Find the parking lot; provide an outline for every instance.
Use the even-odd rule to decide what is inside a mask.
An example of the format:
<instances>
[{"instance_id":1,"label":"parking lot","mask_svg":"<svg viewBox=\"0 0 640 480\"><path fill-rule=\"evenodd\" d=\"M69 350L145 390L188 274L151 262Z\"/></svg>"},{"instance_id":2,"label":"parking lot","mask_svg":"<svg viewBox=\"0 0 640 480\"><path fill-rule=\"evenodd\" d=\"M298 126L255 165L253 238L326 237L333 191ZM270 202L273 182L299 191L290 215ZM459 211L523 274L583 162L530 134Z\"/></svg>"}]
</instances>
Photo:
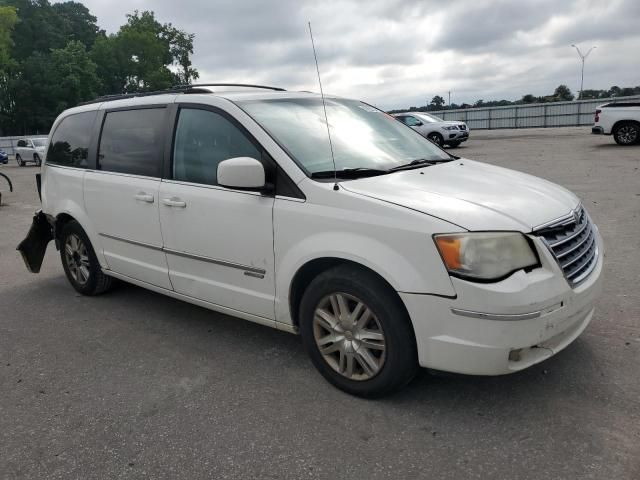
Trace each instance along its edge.
<instances>
[{"instance_id":1,"label":"parking lot","mask_svg":"<svg viewBox=\"0 0 640 480\"><path fill-rule=\"evenodd\" d=\"M389 398L372 401L354 398L331 387L312 367L298 337L190 305L137 287L125 285L101 297L80 297L66 281L56 250L51 243L40 275L28 274L15 248L27 231L38 202L33 167L19 168L12 159L0 169L13 180L15 193L0 179L0 478L351 478L640 479L640 146L618 147L610 137L592 136L588 127L576 128L474 131L469 142L452 153L544 177L579 194L605 239L605 284L593 322L577 341L555 357L525 371L505 377L473 377L422 372L403 392Z\"/></svg>"}]
</instances>

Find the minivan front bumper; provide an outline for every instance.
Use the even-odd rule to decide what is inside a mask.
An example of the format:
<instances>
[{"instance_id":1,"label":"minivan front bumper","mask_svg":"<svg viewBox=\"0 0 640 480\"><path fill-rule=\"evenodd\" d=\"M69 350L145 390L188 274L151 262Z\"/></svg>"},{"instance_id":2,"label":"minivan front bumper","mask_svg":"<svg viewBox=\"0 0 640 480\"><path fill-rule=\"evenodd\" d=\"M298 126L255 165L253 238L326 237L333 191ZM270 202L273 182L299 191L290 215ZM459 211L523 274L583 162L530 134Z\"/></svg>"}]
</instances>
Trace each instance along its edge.
<instances>
[{"instance_id":1,"label":"minivan front bumper","mask_svg":"<svg viewBox=\"0 0 640 480\"><path fill-rule=\"evenodd\" d=\"M553 356L575 340L585 329L593 317L594 303L602 288L603 246L598 234L600 254L594 269L587 279L575 288L570 287L553 258L545 253L542 246L538 245L542 266L529 272L519 271L501 282L480 284L451 278L458 296L454 299L421 294L399 293L412 319L417 342L420 365L427 368L458 373L480 375L502 375L521 370Z\"/></svg>"}]
</instances>

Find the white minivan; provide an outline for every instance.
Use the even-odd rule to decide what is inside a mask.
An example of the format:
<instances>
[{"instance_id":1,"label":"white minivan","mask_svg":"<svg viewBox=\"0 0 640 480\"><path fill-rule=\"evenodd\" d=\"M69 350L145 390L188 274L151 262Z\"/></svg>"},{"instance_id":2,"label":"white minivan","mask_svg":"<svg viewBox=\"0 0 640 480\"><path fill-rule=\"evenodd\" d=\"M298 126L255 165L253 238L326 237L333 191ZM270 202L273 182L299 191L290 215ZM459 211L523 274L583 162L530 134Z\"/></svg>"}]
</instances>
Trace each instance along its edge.
<instances>
[{"instance_id":1,"label":"white minivan","mask_svg":"<svg viewBox=\"0 0 640 480\"><path fill-rule=\"evenodd\" d=\"M358 396L381 396L409 383L419 367L476 375L502 375L524 369L557 353L579 336L592 319L595 299L601 288L603 249L600 233L578 198L566 189L533 176L453 156L387 114L363 102L327 96L326 110L331 136L330 144L320 95L258 86L206 85L136 96L109 97L62 112L52 127L47 154L39 180L42 205L27 237L18 247L30 271L39 271L48 240L55 239L68 280L82 295L105 293L117 279L217 311L300 335L316 368L335 386Z\"/></svg>"}]
</instances>

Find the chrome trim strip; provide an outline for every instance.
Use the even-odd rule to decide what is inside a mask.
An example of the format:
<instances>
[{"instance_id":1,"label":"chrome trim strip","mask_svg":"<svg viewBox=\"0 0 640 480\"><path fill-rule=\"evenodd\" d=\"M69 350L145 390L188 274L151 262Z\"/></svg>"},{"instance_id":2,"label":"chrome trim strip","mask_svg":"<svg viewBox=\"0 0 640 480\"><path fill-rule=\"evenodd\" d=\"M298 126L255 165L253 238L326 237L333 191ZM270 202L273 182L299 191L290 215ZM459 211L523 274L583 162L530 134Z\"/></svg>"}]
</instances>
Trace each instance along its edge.
<instances>
[{"instance_id":1,"label":"chrome trim strip","mask_svg":"<svg viewBox=\"0 0 640 480\"><path fill-rule=\"evenodd\" d=\"M163 248L163 251L168 254L171 254L182 257L206 262L220 265L241 270L255 274L264 276L266 274L266 270L253 267L232 262L216 259L210 257L188 253L166 248Z\"/></svg>"},{"instance_id":2,"label":"chrome trim strip","mask_svg":"<svg viewBox=\"0 0 640 480\"><path fill-rule=\"evenodd\" d=\"M514 321L531 319L540 317L542 315L542 311L537 311L520 314L495 314L479 312L455 308L451 308L451 312L457 315L488 320L507 321Z\"/></svg>"},{"instance_id":3,"label":"chrome trim strip","mask_svg":"<svg viewBox=\"0 0 640 480\"><path fill-rule=\"evenodd\" d=\"M583 240L579 243L573 247L570 248L557 255L557 258L560 259L573 252L577 250L584 245L585 242L589 241L590 238L594 237L592 229Z\"/></svg>"},{"instance_id":4,"label":"chrome trim strip","mask_svg":"<svg viewBox=\"0 0 640 480\"><path fill-rule=\"evenodd\" d=\"M586 229L590 222L586 219L585 218L585 222L579 230L570 236L558 241L552 243L548 242L546 243L550 246L548 247L554 248L560 245L564 244L569 241L572 240L581 234Z\"/></svg>"},{"instance_id":5,"label":"chrome trim strip","mask_svg":"<svg viewBox=\"0 0 640 480\"><path fill-rule=\"evenodd\" d=\"M590 249L591 249L595 242L595 235L591 235L586 239L590 238L590 241L588 246L581 255L565 263L560 264L561 268L563 271L568 267L572 265L578 261L584 258L584 257ZM583 241L580 245L584 245ZM589 262L585 262L585 264L587 263Z\"/></svg>"},{"instance_id":6,"label":"chrome trim strip","mask_svg":"<svg viewBox=\"0 0 640 480\"><path fill-rule=\"evenodd\" d=\"M183 252L137 241L127 239L102 233L99 233L100 236L151 249L157 251L162 251L167 254L171 254L182 257L220 265L245 271L245 274L251 276L258 278L265 278L266 270L232 262L216 259L210 257Z\"/></svg>"},{"instance_id":7,"label":"chrome trim strip","mask_svg":"<svg viewBox=\"0 0 640 480\"><path fill-rule=\"evenodd\" d=\"M102 233L99 233L100 236L111 239L147 248L158 251L162 251L164 249L160 246L158 246L141 242L120 237Z\"/></svg>"},{"instance_id":8,"label":"chrome trim strip","mask_svg":"<svg viewBox=\"0 0 640 480\"><path fill-rule=\"evenodd\" d=\"M575 220L575 213L579 213L582 209L582 205L580 202L576 207L576 208L572 210L567 214L555 219L537 226L532 229L532 233L542 229L550 227L557 226L570 223Z\"/></svg>"}]
</instances>

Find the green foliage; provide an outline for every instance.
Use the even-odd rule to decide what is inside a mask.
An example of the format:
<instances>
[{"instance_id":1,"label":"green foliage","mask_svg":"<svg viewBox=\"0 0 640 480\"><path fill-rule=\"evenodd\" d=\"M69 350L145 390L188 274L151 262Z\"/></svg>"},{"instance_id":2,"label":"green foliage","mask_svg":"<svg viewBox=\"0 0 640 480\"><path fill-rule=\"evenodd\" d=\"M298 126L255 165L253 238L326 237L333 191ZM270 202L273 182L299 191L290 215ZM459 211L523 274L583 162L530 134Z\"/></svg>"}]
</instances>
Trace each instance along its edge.
<instances>
[{"instance_id":1,"label":"green foliage","mask_svg":"<svg viewBox=\"0 0 640 480\"><path fill-rule=\"evenodd\" d=\"M57 115L63 110L100 95L164 89L176 83L189 83L199 75L191 62L194 36L176 28L169 23L163 24L157 21L153 12L132 12L116 34L108 35L97 26L96 19L83 4L72 1L52 4L47 0L0 0L0 134L46 132Z\"/></svg>"},{"instance_id":2,"label":"green foliage","mask_svg":"<svg viewBox=\"0 0 640 480\"><path fill-rule=\"evenodd\" d=\"M430 105L431 106L436 109L439 109L443 107L445 103L443 97L437 95L432 98Z\"/></svg>"},{"instance_id":3,"label":"green foliage","mask_svg":"<svg viewBox=\"0 0 640 480\"><path fill-rule=\"evenodd\" d=\"M14 7L8 6L0 6L0 74L8 67L11 62L11 50L13 46L12 33L17 22L17 15Z\"/></svg>"}]
</instances>

